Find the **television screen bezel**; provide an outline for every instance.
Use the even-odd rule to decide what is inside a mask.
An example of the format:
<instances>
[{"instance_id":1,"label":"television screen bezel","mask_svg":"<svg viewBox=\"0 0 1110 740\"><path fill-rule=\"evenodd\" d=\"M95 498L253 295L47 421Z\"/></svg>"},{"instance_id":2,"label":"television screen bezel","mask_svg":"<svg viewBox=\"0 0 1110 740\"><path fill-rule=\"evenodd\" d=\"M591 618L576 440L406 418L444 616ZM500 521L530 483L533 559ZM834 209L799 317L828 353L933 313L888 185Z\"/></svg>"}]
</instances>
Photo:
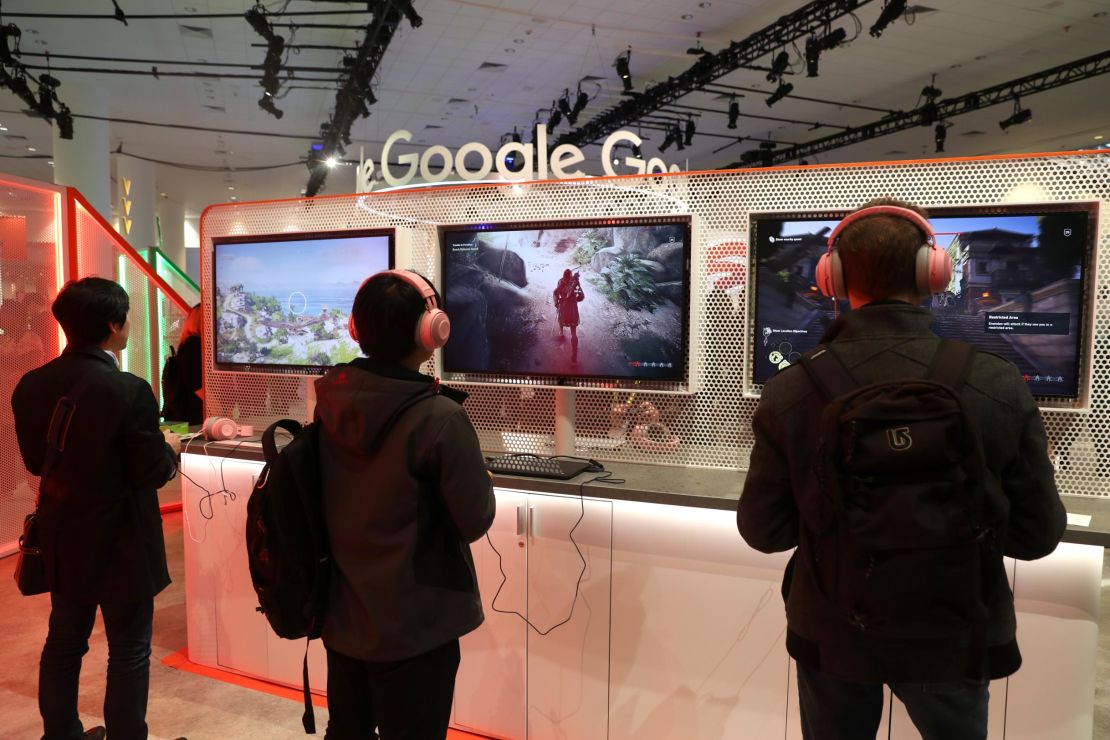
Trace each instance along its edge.
<instances>
[{"instance_id":1,"label":"television screen bezel","mask_svg":"<svg viewBox=\"0 0 1110 740\"><path fill-rule=\"evenodd\" d=\"M1093 341L1091 334L1094 307L1092 293L1096 278L1100 209L1100 201L1060 201L1056 202L1029 202L976 205L930 206L926 208L931 223L934 219L998 215L1002 216L1039 215L1053 213L1086 213L1088 229L1080 289L1080 307L1077 317L1077 352L1075 360L1076 384L1075 395L1034 395L1039 406L1051 410L1081 410L1087 407L1089 399ZM766 380L760 381L755 378L755 357L758 322L758 226L760 222L772 220L839 221L856 209L847 208L750 213L749 218L749 287L747 301L749 316L748 359L745 376L748 395L758 396Z\"/></svg>"},{"instance_id":2,"label":"television screen bezel","mask_svg":"<svg viewBox=\"0 0 1110 740\"><path fill-rule=\"evenodd\" d=\"M216 307L214 301L218 282L217 269L217 251L219 247L235 244L277 242L320 241L330 239L343 239L388 236L388 269L395 269L397 233L395 228L371 228L365 229L300 232L290 232L257 235L253 234L213 237L211 253L212 265L211 274L212 318L210 332L212 347L213 368L220 371L243 372L288 375L322 375L333 365L314 365L222 362L218 360L216 322Z\"/></svg>"},{"instance_id":3,"label":"television screen bezel","mask_svg":"<svg viewBox=\"0 0 1110 740\"><path fill-rule=\"evenodd\" d=\"M682 360L672 376L643 378L630 375L580 374L494 371L490 370L463 370L449 369L446 364L446 352L440 354L441 373L456 382L473 382L487 384L499 384L498 379L503 378L508 384L533 379L539 382L530 385L558 387L589 387L589 381L599 381L617 384L645 384L645 391L653 384L686 384L689 380L691 359L690 355L691 317L691 283L694 231L692 214L662 214L650 216L599 217L575 219L547 219L523 221L438 225L437 232L440 260L441 290L446 310L450 315L449 286L447 269L448 255L445 240L447 234L457 232L490 233L544 229L564 229L625 226L682 225L686 235L683 266L683 313L681 345Z\"/></svg>"}]
</instances>

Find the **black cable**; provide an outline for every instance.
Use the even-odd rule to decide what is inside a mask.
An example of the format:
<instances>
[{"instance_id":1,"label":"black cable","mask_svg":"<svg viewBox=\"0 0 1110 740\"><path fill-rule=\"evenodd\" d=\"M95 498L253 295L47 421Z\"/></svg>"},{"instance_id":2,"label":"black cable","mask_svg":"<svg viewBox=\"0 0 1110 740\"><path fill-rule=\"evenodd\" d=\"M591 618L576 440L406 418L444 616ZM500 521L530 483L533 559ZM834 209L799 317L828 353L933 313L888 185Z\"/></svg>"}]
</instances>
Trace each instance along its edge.
<instances>
[{"instance_id":1,"label":"black cable","mask_svg":"<svg viewBox=\"0 0 1110 740\"><path fill-rule=\"evenodd\" d=\"M530 628L540 636L546 636L559 627L569 622L573 617L581 586L587 566L587 562L578 543L574 538L574 534L584 518L584 487L591 483L624 484L626 479L614 478L611 471L605 471L602 466L601 470L594 470L598 475L579 483L580 514L568 536L581 562L581 568L576 581L574 595L567 617L543 631L537 627L523 614L518 611L497 608L496 602L507 581L507 575L504 569L502 556L493 543L487 530L486 538L491 548L497 556L499 569L502 579L491 602L491 609L497 613L516 615ZM600 463L591 459L557 455L549 459L557 458L584 461L601 468ZM530 453L510 453L511 456L524 456L539 457Z\"/></svg>"},{"instance_id":2,"label":"black cable","mask_svg":"<svg viewBox=\"0 0 1110 740\"><path fill-rule=\"evenodd\" d=\"M264 70L264 65L244 63L177 60L111 57L52 53L37 53L22 51L20 57L37 57L44 58L48 56L53 59L66 59L82 61L97 61L117 63L186 66L217 67ZM333 67L312 67L288 66L283 64L281 70L295 72L340 72L338 65ZM169 73L160 70L157 75L169 75Z\"/></svg>"},{"instance_id":3,"label":"black cable","mask_svg":"<svg viewBox=\"0 0 1110 740\"><path fill-rule=\"evenodd\" d=\"M236 79L259 80L261 75L253 74L171 71L153 69L149 70L138 70L84 67L67 67L35 65L23 65L26 70L50 70L54 72L65 72L128 75L135 76L196 78L213 79ZM343 78L312 78L296 77L297 81L308 82L339 83Z\"/></svg>"}]
</instances>

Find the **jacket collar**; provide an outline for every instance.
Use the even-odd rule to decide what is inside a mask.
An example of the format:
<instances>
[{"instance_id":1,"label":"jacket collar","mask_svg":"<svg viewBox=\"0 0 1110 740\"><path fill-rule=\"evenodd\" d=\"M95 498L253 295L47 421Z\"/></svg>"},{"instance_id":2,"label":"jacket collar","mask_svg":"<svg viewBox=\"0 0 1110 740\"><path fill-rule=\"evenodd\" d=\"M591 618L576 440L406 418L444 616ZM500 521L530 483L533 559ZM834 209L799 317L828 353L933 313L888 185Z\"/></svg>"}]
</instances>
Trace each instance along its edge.
<instances>
[{"instance_id":1,"label":"jacket collar","mask_svg":"<svg viewBox=\"0 0 1110 740\"><path fill-rule=\"evenodd\" d=\"M388 378L432 384L435 388L437 393L441 394L460 404L469 396L466 392L440 384L439 379L413 370L396 363L388 362L366 357L360 357L350 361L349 366Z\"/></svg>"},{"instance_id":2,"label":"jacket collar","mask_svg":"<svg viewBox=\"0 0 1110 740\"><path fill-rule=\"evenodd\" d=\"M931 327L934 320L933 314L926 309L902 302L877 302L844 313L827 330L821 342L897 337L901 338L934 336Z\"/></svg>"},{"instance_id":3,"label":"jacket collar","mask_svg":"<svg viewBox=\"0 0 1110 740\"><path fill-rule=\"evenodd\" d=\"M81 356L87 356L109 365L114 369L119 370L118 361L105 350L93 345L79 346L68 345L63 351L62 355Z\"/></svg>"}]
</instances>

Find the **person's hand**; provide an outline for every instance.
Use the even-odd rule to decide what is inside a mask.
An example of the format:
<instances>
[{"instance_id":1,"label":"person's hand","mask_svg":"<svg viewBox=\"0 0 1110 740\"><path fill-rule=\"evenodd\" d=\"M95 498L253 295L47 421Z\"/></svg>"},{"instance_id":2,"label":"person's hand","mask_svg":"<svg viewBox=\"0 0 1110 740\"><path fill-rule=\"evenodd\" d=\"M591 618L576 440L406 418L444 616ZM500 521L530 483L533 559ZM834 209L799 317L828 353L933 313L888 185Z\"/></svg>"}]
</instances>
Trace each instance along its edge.
<instances>
[{"instance_id":1,"label":"person's hand","mask_svg":"<svg viewBox=\"0 0 1110 740\"><path fill-rule=\"evenodd\" d=\"M175 454L180 454L181 446L181 439L179 435L170 430L163 430L164 441L169 445Z\"/></svg>"}]
</instances>

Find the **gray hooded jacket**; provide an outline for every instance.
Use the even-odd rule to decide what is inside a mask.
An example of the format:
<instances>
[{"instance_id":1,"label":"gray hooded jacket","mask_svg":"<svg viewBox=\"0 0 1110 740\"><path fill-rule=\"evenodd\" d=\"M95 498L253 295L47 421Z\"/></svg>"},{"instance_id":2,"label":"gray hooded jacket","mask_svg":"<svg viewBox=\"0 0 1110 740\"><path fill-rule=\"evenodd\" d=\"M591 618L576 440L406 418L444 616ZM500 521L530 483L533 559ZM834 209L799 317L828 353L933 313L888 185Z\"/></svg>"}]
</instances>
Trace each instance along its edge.
<instances>
[{"instance_id":1,"label":"gray hooded jacket","mask_svg":"<svg viewBox=\"0 0 1110 740\"><path fill-rule=\"evenodd\" d=\"M392 364L360 359L333 369L316 382L317 418L321 424L321 457L325 515L335 565L328 614L323 636L327 648L366 661L396 661L425 653L478 627L484 619L469 543L479 539L491 527L496 504L475 431L461 405L464 393L438 386L433 378Z\"/></svg>"}]
</instances>

